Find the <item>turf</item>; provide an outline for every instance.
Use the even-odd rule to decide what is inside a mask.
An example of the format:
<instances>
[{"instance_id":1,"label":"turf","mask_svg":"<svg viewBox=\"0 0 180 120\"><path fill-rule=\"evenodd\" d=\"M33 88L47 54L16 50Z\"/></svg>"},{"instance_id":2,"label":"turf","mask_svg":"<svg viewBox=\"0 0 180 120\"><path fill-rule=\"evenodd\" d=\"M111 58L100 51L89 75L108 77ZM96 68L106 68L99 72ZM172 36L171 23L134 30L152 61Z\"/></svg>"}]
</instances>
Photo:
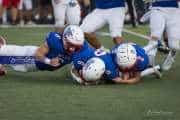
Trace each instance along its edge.
<instances>
[{"instance_id":1,"label":"turf","mask_svg":"<svg viewBox=\"0 0 180 120\"><path fill-rule=\"evenodd\" d=\"M141 83L134 85L112 85L86 86L82 86L78 85L71 79L69 71L69 65L55 72L20 73L16 72L9 68L8 71L8 75L0 78L0 120L41 120L39 119L48 120L180 120L180 93L179 95L180 88L180 76L179 72L180 66L179 59L180 61L180 55L178 54L174 65L171 71L163 73L163 76L160 80L153 77L147 77L142 80ZM53 30L52 28L0 28L0 34L7 37L9 44L30 45L38 45L44 41L44 38L47 32ZM146 44L145 40L126 34L124 34L124 37L129 40L140 43L142 45ZM105 46L109 48L113 45L112 40L108 37L99 36L99 38ZM136 29L129 29L145 34L149 33L147 27L142 26Z\"/></svg>"}]
</instances>

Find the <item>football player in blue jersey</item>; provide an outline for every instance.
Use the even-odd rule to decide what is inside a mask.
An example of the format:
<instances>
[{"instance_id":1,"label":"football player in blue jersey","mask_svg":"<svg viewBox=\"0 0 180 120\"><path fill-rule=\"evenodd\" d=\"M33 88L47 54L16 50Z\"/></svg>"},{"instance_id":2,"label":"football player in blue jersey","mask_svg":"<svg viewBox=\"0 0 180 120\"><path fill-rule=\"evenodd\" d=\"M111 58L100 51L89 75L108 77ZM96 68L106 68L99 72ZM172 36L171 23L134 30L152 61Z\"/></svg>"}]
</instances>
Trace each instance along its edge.
<instances>
[{"instance_id":1,"label":"football player in blue jersey","mask_svg":"<svg viewBox=\"0 0 180 120\"><path fill-rule=\"evenodd\" d=\"M38 47L39 46L23 46L11 45L7 45L6 46L5 41L1 36L0 43L0 56L33 56L35 59L36 57L35 61L30 64L16 64L10 65L14 70L24 72L31 71L35 71L39 70L43 71L44 70L49 71L53 71L67 64L71 63L71 56L73 52L77 52L83 47L84 41L84 34L80 27L73 25L71 25L66 27L63 33L52 32L48 33L48 34L44 43ZM5 69L1 65L1 71L5 73Z\"/></svg>"},{"instance_id":2,"label":"football player in blue jersey","mask_svg":"<svg viewBox=\"0 0 180 120\"><path fill-rule=\"evenodd\" d=\"M78 79L76 79L79 83L83 84L90 83L87 81L91 81L92 80L83 79L82 72L82 70L85 64L91 59L95 57L97 60L97 58L101 60L98 61L102 61L105 67L103 74L104 78L104 79L108 80L112 80L111 81L117 77L119 77L119 73L117 68L118 68L116 64L113 61L110 53L105 52L105 51L100 49L96 50L93 48L89 47L85 49L80 49L82 50L77 53L75 53L72 55L72 59L73 67L71 71L71 75L73 76L78 76ZM96 65L92 65L93 67L91 68L95 71L94 72L98 72L96 68L102 66ZM90 84L95 83L101 78L98 78L103 76L101 75L98 76L100 77L96 76L97 78ZM93 61L95 61L94 59ZM93 74L93 72L91 73ZM76 77L72 77L74 78Z\"/></svg>"},{"instance_id":3,"label":"football player in blue jersey","mask_svg":"<svg viewBox=\"0 0 180 120\"><path fill-rule=\"evenodd\" d=\"M152 74L153 73L159 77L161 77L160 68L160 66L159 65L155 66L154 63L154 61L148 53L150 52L158 46L160 45L160 42L158 40L156 43L142 47L134 43L123 43L114 47L111 52L112 52L114 58L120 70L124 76L124 82L130 81L134 81L138 82L139 81L141 77ZM153 58L154 60L154 57Z\"/></svg>"},{"instance_id":4,"label":"football player in blue jersey","mask_svg":"<svg viewBox=\"0 0 180 120\"><path fill-rule=\"evenodd\" d=\"M157 45L151 46L147 46L143 49L137 45L135 45L139 54L138 59L136 55L137 54L129 54L134 50L135 52L135 48L129 51L130 53L127 54L126 49L127 48L120 46L122 45L117 45L117 46L113 48L111 53L108 53L101 49L96 50L92 48L87 46L86 49L82 49L77 53L73 53L72 58L73 68L72 66L71 73L72 77L80 84L91 85L97 84L101 82L101 80L104 80L108 82L111 82L119 84L134 84L140 81L138 80L140 79L135 79L131 77L131 79L127 79L127 72L132 74L133 72L133 76L138 74L134 74L135 72L144 71L142 72L141 72L141 76L150 75L148 74L157 73L160 75L159 69L159 65L151 68L145 69L147 68L149 63L149 59L144 49L148 50ZM136 60L138 64L136 66L133 66L134 64ZM124 69L119 69L122 65ZM124 54L122 50L122 48L124 50ZM119 62L119 57L121 58ZM132 65L133 69L131 71ZM119 56L118 52L119 53L121 54ZM125 45L127 44L123 44L123 46ZM127 55L131 55L129 56L125 56ZM122 60L122 56L124 57ZM130 44L129 42L128 45ZM142 56L143 58L140 57ZM126 58L129 57L128 59ZM129 60L131 61L126 61Z\"/></svg>"},{"instance_id":5,"label":"football player in blue jersey","mask_svg":"<svg viewBox=\"0 0 180 120\"><path fill-rule=\"evenodd\" d=\"M96 7L94 11L87 15L83 21L81 26L80 26L85 33L85 35L89 43L94 47L98 49L99 48L103 48L103 47L99 41L98 41L94 32L106 25L109 25L109 30L113 39L115 44L118 44L122 42L122 31L124 23L125 11L125 4L124 0L95 0L95 5Z\"/></svg>"}]
</instances>

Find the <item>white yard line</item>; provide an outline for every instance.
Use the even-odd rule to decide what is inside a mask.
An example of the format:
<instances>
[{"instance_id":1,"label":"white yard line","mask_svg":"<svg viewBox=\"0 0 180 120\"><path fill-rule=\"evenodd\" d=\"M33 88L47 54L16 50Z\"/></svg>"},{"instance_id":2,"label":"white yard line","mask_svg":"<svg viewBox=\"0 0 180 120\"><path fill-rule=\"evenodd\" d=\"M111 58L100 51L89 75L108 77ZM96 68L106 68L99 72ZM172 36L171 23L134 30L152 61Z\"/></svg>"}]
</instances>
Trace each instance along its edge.
<instances>
[{"instance_id":1,"label":"white yard line","mask_svg":"<svg viewBox=\"0 0 180 120\"><path fill-rule=\"evenodd\" d=\"M131 31L127 29L123 29L123 33L124 31L125 33L133 35L138 37L141 38L148 40L151 40L151 37L147 36L143 34Z\"/></svg>"},{"instance_id":2,"label":"white yard line","mask_svg":"<svg viewBox=\"0 0 180 120\"><path fill-rule=\"evenodd\" d=\"M150 37L143 34L131 31L127 29L123 29L123 32L137 37L148 40L152 40L151 39ZM97 32L97 34L102 36L106 36L110 37L111 36L110 33L104 32Z\"/></svg>"}]
</instances>

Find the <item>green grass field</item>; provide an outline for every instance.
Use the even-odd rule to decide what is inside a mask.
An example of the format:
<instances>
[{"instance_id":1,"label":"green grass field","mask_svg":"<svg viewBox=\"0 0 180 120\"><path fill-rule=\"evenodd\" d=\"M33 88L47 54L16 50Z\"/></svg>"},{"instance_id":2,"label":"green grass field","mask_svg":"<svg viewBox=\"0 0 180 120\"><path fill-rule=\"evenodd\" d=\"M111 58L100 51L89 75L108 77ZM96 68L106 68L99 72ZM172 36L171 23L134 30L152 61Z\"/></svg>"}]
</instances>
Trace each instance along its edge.
<instances>
[{"instance_id":1,"label":"green grass field","mask_svg":"<svg viewBox=\"0 0 180 120\"><path fill-rule=\"evenodd\" d=\"M147 77L142 80L141 83L134 85L110 85L88 86L81 86L72 81L69 71L69 65L55 72L20 73L16 72L9 68L8 73L5 77L0 77L0 120L180 120L180 71L180 62L179 64L180 56L178 53L176 61L171 71L163 73L163 76L160 80L153 77ZM30 45L38 45L43 42L43 39L47 32L53 30L52 28L0 28L0 35L7 36L9 44ZM143 45L147 42L146 41L130 35L124 34L124 38L134 41ZM108 37L99 36L99 38L105 46L109 48L113 45L111 39ZM141 28L131 30L147 34L148 30L147 27L139 27Z\"/></svg>"}]
</instances>

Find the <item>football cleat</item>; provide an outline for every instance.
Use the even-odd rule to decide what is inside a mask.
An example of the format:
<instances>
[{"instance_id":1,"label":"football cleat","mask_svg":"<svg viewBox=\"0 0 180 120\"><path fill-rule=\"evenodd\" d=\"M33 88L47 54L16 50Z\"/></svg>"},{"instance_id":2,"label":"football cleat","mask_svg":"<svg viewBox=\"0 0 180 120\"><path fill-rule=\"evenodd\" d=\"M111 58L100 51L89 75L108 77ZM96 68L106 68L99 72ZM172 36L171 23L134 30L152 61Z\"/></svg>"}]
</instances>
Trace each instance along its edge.
<instances>
[{"instance_id":1,"label":"football cleat","mask_svg":"<svg viewBox=\"0 0 180 120\"><path fill-rule=\"evenodd\" d=\"M172 67L172 63L173 64L175 60L174 60L176 56L176 52L177 51L171 50L165 59L162 65L161 64L161 68L163 71L167 71Z\"/></svg>"},{"instance_id":2,"label":"football cleat","mask_svg":"<svg viewBox=\"0 0 180 120\"><path fill-rule=\"evenodd\" d=\"M159 40L158 41L158 51L164 53L164 54L168 54L170 50L168 46L164 45L166 44L164 43Z\"/></svg>"},{"instance_id":3,"label":"football cleat","mask_svg":"<svg viewBox=\"0 0 180 120\"><path fill-rule=\"evenodd\" d=\"M159 46L158 49L158 51L164 53L164 54L168 54L170 50L169 47L163 46Z\"/></svg>"},{"instance_id":4,"label":"football cleat","mask_svg":"<svg viewBox=\"0 0 180 120\"><path fill-rule=\"evenodd\" d=\"M161 69L159 65L156 66L152 68L154 68L154 75L157 76L155 77L159 79L163 76L162 75L160 71L160 69Z\"/></svg>"}]
</instances>

